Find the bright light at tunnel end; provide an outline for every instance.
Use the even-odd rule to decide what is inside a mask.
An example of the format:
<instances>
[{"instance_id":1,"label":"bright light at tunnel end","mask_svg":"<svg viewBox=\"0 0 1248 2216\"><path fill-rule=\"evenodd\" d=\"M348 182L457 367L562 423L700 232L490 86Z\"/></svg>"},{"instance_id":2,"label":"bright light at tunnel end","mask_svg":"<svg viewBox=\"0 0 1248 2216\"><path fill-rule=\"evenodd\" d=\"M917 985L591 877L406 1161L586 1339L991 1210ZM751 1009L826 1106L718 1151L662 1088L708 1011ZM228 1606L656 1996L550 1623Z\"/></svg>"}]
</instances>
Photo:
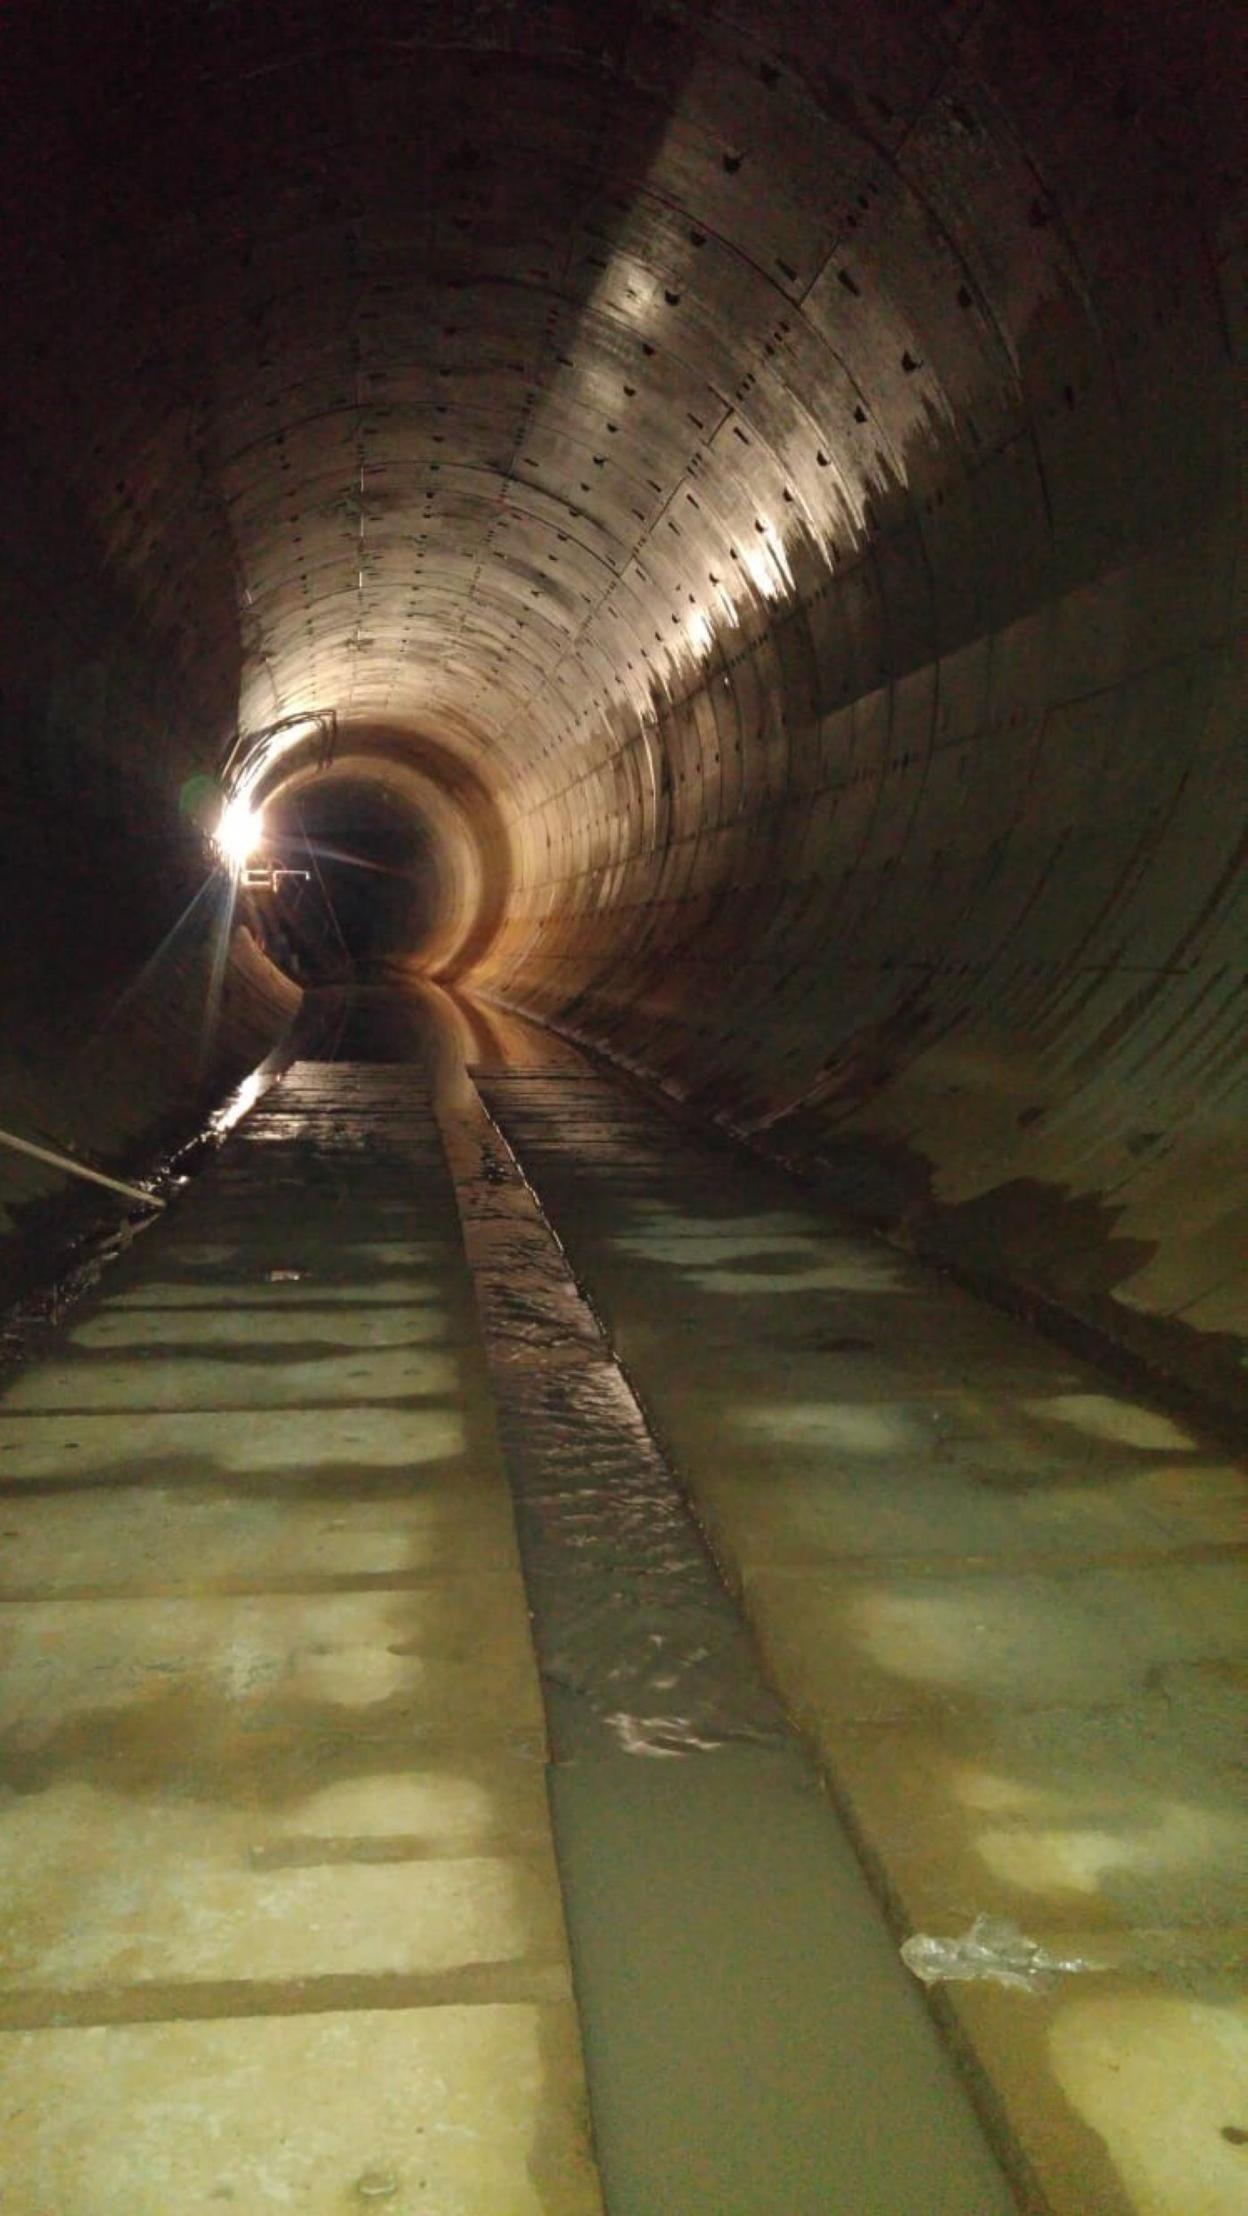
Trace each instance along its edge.
<instances>
[{"instance_id":1,"label":"bright light at tunnel end","mask_svg":"<svg viewBox=\"0 0 1248 2216\"><path fill-rule=\"evenodd\" d=\"M334 709L311 708L282 715L276 722L250 734L238 733L220 774L228 792L210 842L219 863L237 879L256 856L265 836L262 812L250 798L278 761L315 734L318 741L316 768L324 769L333 756L337 738L337 715Z\"/></svg>"},{"instance_id":2,"label":"bright light at tunnel end","mask_svg":"<svg viewBox=\"0 0 1248 2216\"><path fill-rule=\"evenodd\" d=\"M222 863L235 875L239 874L256 853L263 836L263 825L261 813L253 808L245 794L238 793L225 801L213 838L214 848Z\"/></svg>"}]
</instances>

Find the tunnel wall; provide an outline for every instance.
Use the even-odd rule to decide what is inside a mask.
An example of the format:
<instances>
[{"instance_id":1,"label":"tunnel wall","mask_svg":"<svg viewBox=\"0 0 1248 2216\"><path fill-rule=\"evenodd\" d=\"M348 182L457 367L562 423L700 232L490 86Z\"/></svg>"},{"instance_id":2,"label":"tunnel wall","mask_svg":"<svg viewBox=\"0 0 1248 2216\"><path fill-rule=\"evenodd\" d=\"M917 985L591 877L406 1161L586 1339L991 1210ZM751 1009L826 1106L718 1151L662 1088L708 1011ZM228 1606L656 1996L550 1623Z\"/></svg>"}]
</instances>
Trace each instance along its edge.
<instances>
[{"instance_id":1,"label":"tunnel wall","mask_svg":"<svg viewBox=\"0 0 1248 2216\"><path fill-rule=\"evenodd\" d=\"M905 209L852 249L857 298L841 299L825 394L845 365L903 463L873 485L854 544L791 544L794 589L720 633L703 669L642 717L621 710L599 720L563 779L534 783L514 809L518 893L484 982L493 993L566 1026L807 1169L852 1211L1036 1310L1048 1309L1224 1401L1244 1405L1246 1193L1244 1021L1245 781L1235 318L1240 265L1225 223L1224 132L1146 47L1147 120L1095 70L1027 106L1028 77L990 86L1001 138L1027 148L1031 202L988 241L983 201L947 199L938 214L964 268L974 270L981 361L967 366L967 292L934 293L935 252L904 265ZM948 367L946 398L919 429L895 399L901 361ZM1027 282L1026 240L1054 226L1079 283ZM791 374L819 416L819 331L807 329ZM1178 26L1213 112L1219 105L1191 16ZM901 158L899 194L925 186L923 149ZM1004 351L1018 376L991 379L988 357Z\"/></svg>"},{"instance_id":2,"label":"tunnel wall","mask_svg":"<svg viewBox=\"0 0 1248 2216\"><path fill-rule=\"evenodd\" d=\"M107 1169L140 1166L153 1149L189 1136L197 1118L269 1051L299 1008L300 991L269 962L237 919L228 927L225 883L212 884L203 840L178 809L179 771L194 761L185 736L196 727L176 684L177 665L122 611L82 549L56 591L11 551L0 575L0 1128ZM65 1237L126 1205L71 1177L0 1146L0 1296L54 1265ZM29 488L18 514L37 542L38 562L50 552L36 529L50 514ZM8 455L10 489L26 482L14 456Z\"/></svg>"},{"instance_id":3,"label":"tunnel wall","mask_svg":"<svg viewBox=\"0 0 1248 2216\"><path fill-rule=\"evenodd\" d=\"M81 978L49 979L46 1004L7 1031L0 1055L0 1122L19 1136L122 1175L150 1169L154 1153L186 1141L222 1095L261 1062L294 1019L303 995L267 958L244 926L234 926L218 971L218 943L210 931L185 933L144 984L118 1008L116 993L83 994ZM0 1301L57 1271L66 1243L105 1218L113 1222L128 1213L127 1204L66 1173L0 1146Z\"/></svg>"},{"instance_id":4,"label":"tunnel wall","mask_svg":"<svg viewBox=\"0 0 1248 2216\"><path fill-rule=\"evenodd\" d=\"M301 998L241 929L222 942L208 901L167 941L209 869L201 837L179 811L179 788L190 774L210 767L234 721L239 645L231 579L210 538L214 514L180 416L144 417L144 386L115 363L135 329L121 287L89 284L39 230L72 197L53 155L66 119L28 116L26 128L42 132L43 159L22 172L20 223L11 193L4 241L11 313L0 462L5 499L0 535L0 1126L106 1168L125 1169L158 1145L188 1135L196 1117L270 1050ZM65 1235L116 1204L83 1183L0 1148L0 1293L53 1262ZM143 451L142 477L163 512L163 530L139 510L131 484L117 483L107 519L86 488L114 462L118 409ZM62 349L36 300L39 269L70 277L76 316Z\"/></svg>"},{"instance_id":5,"label":"tunnel wall","mask_svg":"<svg viewBox=\"0 0 1248 2216\"><path fill-rule=\"evenodd\" d=\"M235 738L304 711L375 722L450 794L470 774L503 828L482 842L482 905L456 946L486 988L567 1025L817 1174L845 1204L935 1254L1231 1398L1243 1381L1242 856L1235 365L1242 356L1244 13L1230 0L870 0L411 1L279 0L97 11L9 10L0 91L11 148L3 238L13 355L0 550L7 839L2 986L11 1095L55 1126L66 1033L87 1035L190 893L168 835L183 778L216 766ZM176 1079L193 1023L173 992L135 1056L135 1102ZM264 977L258 1035L282 1014L283 987Z\"/></svg>"}]
</instances>

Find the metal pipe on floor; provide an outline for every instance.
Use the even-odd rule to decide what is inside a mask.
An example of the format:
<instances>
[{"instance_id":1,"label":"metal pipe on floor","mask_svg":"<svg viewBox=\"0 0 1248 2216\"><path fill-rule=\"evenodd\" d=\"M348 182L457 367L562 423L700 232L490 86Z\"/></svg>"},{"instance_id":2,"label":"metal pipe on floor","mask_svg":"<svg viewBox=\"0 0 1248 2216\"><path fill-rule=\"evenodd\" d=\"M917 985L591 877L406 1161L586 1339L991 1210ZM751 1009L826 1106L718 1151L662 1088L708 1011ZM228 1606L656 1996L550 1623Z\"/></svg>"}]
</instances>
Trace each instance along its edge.
<instances>
[{"instance_id":1,"label":"metal pipe on floor","mask_svg":"<svg viewBox=\"0 0 1248 2216\"><path fill-rule=\"evenodd\" d=\"M164 1199L152 1193L88 1167L71 1157L0 1129L0 1145L45 1163L110 1190L127 1199L157 1210L163 1209L166 1204Z\"/></svg>"}]
</instances>

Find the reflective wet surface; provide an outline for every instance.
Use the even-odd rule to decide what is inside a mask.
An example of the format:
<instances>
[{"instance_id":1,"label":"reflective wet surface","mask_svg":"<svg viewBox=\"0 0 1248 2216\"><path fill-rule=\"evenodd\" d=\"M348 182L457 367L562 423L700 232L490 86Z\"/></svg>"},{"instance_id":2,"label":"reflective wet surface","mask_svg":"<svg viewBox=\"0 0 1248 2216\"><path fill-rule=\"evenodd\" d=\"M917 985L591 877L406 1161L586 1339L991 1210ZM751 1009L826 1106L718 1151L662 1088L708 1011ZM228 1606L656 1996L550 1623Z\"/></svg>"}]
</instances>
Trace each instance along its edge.
<instances>
[{"instance_id":1,"label":"reflective wet surface","mask_svg":"<svg viewBox=\"0 0 1248 2216\"><path fill-rule=\"evenodd\" d=\"M983 1915L1020 1950L1072 1966L1021 1991L979 1980L934 1988L934 2000L1022 2157L1021 2189L1048 2209L1234 2216L1248 2197L1240 2092L1245 2076L1248 1801L1244 1791L1245 1473L1219 1443L805 1201L796 1186L590 1064L545 1068L509 1018L478 1083L554 1222L742 1603L771 1675L817 1751L831 1790L887 1903L896 1937L956 1941Z\"/></svg>"},{"instance_id":2,"label":"reflective wet surface","mask_svg":"<svg viewBox=\"0 0 1248 2216\"><path fill-rule=\"evenodd\" d=\"M601 2205L588 2142L580 2049L543 1779L544 1718L457 1217L425 1089L413 1069L302 1063L254 1107L153 1231L121 1257L0 1400L0 1860L5 1905L0 2003L0 2122L5 2144L4 2205L22 2216L161 2216L202 2206L340 2212L374 2199L398 2210L588 2215Z\"/></svg>"},{"instance_id":3,"label":"reflective wet surface","mask_svg":"<svg viewBox=\"0 0 1248 2216\"><path fill-rule=\"evenodd\" d=\"M586 2213L598 2205L585 2098L611 2216L740 2216L1045 2209L1067 2216L1236 2216L1244 2164L1243 1472L1196 1432L829 1216L794 1187L515 1018L386 990L355 992L332 1013L339 1061L303 1061L246 1110L150 1234L121 1253L7 1383L0 1405L1 1854L6 1896L0 2084L17 2216L236 2206ZM977 1930L999 1963L1043 1962L1044 1978L920 1985L900 1958L939 1965Z\"/></svg>"},{"instance_id":4,"label":"reflective wet surface","mask_svg":"<svg viewBox=\"0 0 1248 2216\"><path fill-rule=\"evenodd\" d=\"M742 1741L779 1744L787 1734L782 1712L765 1686L741 1623L635 1399L543 1216L500 1138L479 1125L477 1160L464 1161L473 1128L462 1118L453 1135L457 1190L483 1322L556 1756L563 1761L618 1746L638 1755L685 1755Z\"/></svg>"},{"instance_id":5,"label":"reflective wet surface","mask_svg":"<svg viewBox=\"0 0 1248 2216\"><path fill-rule=\"evenodd\" d=\"M476 1090L443 1067L439 1112L477 1294L518 1530L551 1743L550 1791L600 2161L611 2216L647 2216L660 2207L687 2216L819 2216L828 2211L1003 2211L1014 2203L955 2074L907 1980L849 1842L773 1689L678 1482L538 1200ZM455 1014L430 993L429 1020L445 1043Z\"/></svg>"}]
</instances>

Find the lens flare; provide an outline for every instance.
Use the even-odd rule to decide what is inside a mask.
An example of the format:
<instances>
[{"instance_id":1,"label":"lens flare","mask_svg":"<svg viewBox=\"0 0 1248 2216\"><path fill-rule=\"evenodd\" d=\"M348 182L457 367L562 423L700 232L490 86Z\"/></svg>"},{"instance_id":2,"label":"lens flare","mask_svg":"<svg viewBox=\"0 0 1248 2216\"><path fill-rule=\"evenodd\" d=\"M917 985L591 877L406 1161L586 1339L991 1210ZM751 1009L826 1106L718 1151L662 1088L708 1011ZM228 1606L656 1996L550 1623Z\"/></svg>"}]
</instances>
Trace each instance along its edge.
<instances>
[{"instance_id":1,"label":"lens flare","mask_svg":"<svg viewBox=\"0 0 1248 2216\"><path fill-rule=\"evenodd\" d=\"M223 807L214 836L214 843L223 862L236 874L245 866L255 853L261 841L263 829L260 813L253 808L244 794L238 793L227 800Z\"/></svg>"}]
</instances>

